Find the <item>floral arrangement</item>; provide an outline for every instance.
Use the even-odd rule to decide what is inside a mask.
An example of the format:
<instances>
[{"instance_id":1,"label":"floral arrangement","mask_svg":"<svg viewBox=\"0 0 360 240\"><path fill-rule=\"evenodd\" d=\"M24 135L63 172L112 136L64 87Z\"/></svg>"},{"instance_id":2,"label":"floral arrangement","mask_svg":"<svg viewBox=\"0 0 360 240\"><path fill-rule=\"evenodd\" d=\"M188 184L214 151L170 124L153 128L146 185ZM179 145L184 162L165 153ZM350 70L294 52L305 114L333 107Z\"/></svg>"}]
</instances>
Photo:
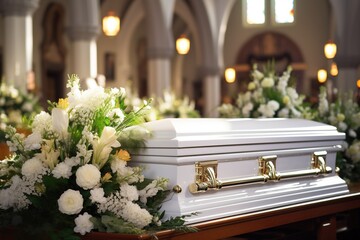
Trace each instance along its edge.
<instances>
[{"instance_id":1,"label":"floral arrangement","mask_svg":"<svg viewBox=\"0 0 360 240\"><path fill-rule=\"evenodd\" d=\"M353 94L338 95L332 103L328 100L326 88L321 86L320 90L318 106L313 111L314 120L335 126L340 132L344 132L346 135L346 145L344 151L338 153L337 158L337 165L340 169L339 175L349 182L360 182L360 107L353 99Z\"/></svg>"},{"instance_id":2,"label":"floral arrangement","mask_svg":"<svg viewBox=\"0 0 360 240\"><path fill-rule=\"evenodd\" d=\"M148 130L139 125L149 109L148 101L137 111L125 112L125 90L114 88L107 90L99 86L84 90L80 89L78 76L71 75L67 85L70 89L66 99L61 99L56 103L51 103L49 107L50 113L42 111L34 117L31 125L32 133L27 137L16 132L11 126L7 127L8 144L13 155L0 162L0 227L15 227L17 233L33 236L37 234L46 235L53 239L75 239L92 231L116 232L130 234L135 234L164 229L192 230L183 224L185 216L174 217L164 220L164 213L160 208L170 191L166 189L168 180L160 177L156 179L145 179L142 166L132 167L127 164L131 159L131 151L143 145L147 138L151 136Z\"/></svg>"},{"instance_id":3,"label":"floral arrangement","mask_svg":"<svg viewBox=\"0 0 360 240\"><path fill-rule=\"evenodd\" d=\"M159 98L154 107L156 112L157 118L157 119L170 118L198 118L200 117L200 113L195 109L195 103L192 101L186 96L184 98L180 98L176 97L174 93L167 91L165 91L163 97L164 98Z\"/></svg>"},{"instance_id":4,"label":"floral arrangement","mask_svg":"<svg viewBox=\"0 0 360 240\"><path fill-rule=\"evenodd\" d=\"M34 95L20 91L13 86L1 83L0 88L0 142L5 142L5 130L8 124L17 128L26 128L26 119L30 119L34 115L41 111L41 107L37 99Z\"/></svg>"},{"instance_id":5,"label":"floral arrangement","mask_svg":"<svg viewBox=\"0 0 360 240\"><path fill-rule=\"evenodd\" d=\"M291 67L289 67L281 75L277 75L275 71L275 62L273 61L267 63L264 67L264 71L261 72L256 64L253 67L251 74L252 81L248 84L248 91L244 93L240 93L238 96L235 104L222 104L218 109L220 117L241 117L262 118L285 117L299 118L303 117L305 107L303 104L304 96L298 94L295 88L290 85Z\"/></svg>"},{"instance_id":6,"label":"floral arrangement","mask_svg":"<svg viewBox=\"0 0 360 240\"><path fill-rule=\"evenodd\" d=\"M158 98L156 101L152 101L151 105L151 109L148 113L146 117L145 117L147 121L152 121L167 118L199 118L200 114L195 108L195 103L186 96L184 98L180 98L176 97L174 93L167 91L165 91L162 98ZM132 94L132 97L128 99L128 105L130 110L134 110L139 109L143 101L142 99L136 96L136 94Z\"/></svg>"},{"instance_id":7,"label":"floral arrangement","mask_svg":"<svg viewBox=\"0 0 360 240\"><path fill-rule=\"evenodd\" d=\"M275 76L274 66L274 62L269 62L265 67L263 72L259 71L255 64L251 74L252 80L248 86L248 91L245 93L240 93L235 105L229 104L223 104L218 109L221 117L247 117L256 118L260 117L267 118L273 117L302 118L321 122L335 126L341 132L346 133L346 145L344 151L338 152L337 157L337 165L340 169L339 175L348 182L360 182L360 107L353 99L353 94L343 94L348 97L338 96L333 102L329 102L325 87L320 87L319 101L318 105L311 106L311 104L304 101L304 96L299 95L296 91L294 87L289 86L289 82L291 70L290 66L281 76Z\"/></svg>"}]
</instances>

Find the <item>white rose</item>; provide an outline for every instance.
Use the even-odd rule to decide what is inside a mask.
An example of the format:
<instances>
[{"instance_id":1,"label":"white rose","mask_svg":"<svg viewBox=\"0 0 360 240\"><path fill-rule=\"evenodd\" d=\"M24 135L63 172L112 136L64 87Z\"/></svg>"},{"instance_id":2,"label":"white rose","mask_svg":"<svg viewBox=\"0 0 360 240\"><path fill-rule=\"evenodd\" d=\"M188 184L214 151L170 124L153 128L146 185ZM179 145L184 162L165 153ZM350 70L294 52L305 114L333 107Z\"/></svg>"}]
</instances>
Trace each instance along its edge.
<instances>
[{"instance_id":1,"label":"white rose","mask_svg":"<svg viewBox=\"0 0 360 240\"><path fill-rule=\"evenodd\" d=\"M52 172L55 178L64 178L68 179L72 174L71 170L71 166L68 165L64 162L60 162L62 163L57 164L55 168L54 168Z\"/></svg>"},{"instance_id":2,"label":"white rose","mask_svg":"<svg viewBox=\"0 0 360 240\"><path fill-rule=\"evenodd\" d=\"M71 190L73 189L69 189L63 193L58 200L59 211L65 214L70 215L79 213L82 209L83 207L83 198L79 191Z\"/></svg>"},{"instance_id":3,"label":"white rose","mask_svg":"<svg viewBox=\"0 0 360 240\"><path fill-rule=\"evenodd\" d=\"M264 77L263 73L256 69L255 69L252 74L253 74L253 77L258 80L262 79Z\"/></svg>"},{"instance_id":4,"label":"white rose","mask_svg":"<svg viewBox=\"0 0 360 240\"><path fill-rule=\"evenodd\" d=\"M41 174L44 168L42 163L39 159L35 158L32 158L32 159L25 161L25 162L22 167L21 171L22 175L23 175L29 178L32 177L36 177L34 176Z\"/></svg>"},{"instance_id":5,"label":"white rose","mask_svg":"<svg viewBox=\"0 0 360 240\"><path fill-rule=\"evenodd\" d=\"M90 219L92 216L86 212L83 214L78 216L75 220L76 227L74 228L74 232L80 233L82 235L89 232L93 229L94 225L93 224L90 220Z\"/></svg>"},{"instance_id":6,"label":"white rose","mask_svg":"<svg viewBox=\"0 0 360 240\"><path fill-rule=\"evenodd\" d=\"M95 166L91 164L87 164L85 165L80 167L76 172L76 183L85 190L94 188L99 182L100 184L101 174L98 168Z\"/></svg>"},{"instance_id":7,"label":"white rose","mask_svg":"<svg viewBox=\"0 0 360 240\"><path fill-rule=\"evenodd\" d=\"M273 87L274 85L274 79L269 77L266 77L266 79L265 77L261 83L261 86L265 88Z\"/></svg>"},{"instance_id":8,"label":"white rose","mask_svg":"<svg viewBox=\"0 0 360 240\"><path fill-rule=\"evenodd\" d=\"M355 163L359 162L360 160L360 141L354 141L354 142L346 151L346 155L351 158L351 160Z\"/></svg>"},{"instance_id":9,"label":"white rose","mask_svg":"<svg viewBox=\"0 0 360 240\"><path fill-rule=\"evenodd\" d=\"M90 198L93 203L96 202L100 203L104 203L106 202L106 198L104 196L105 194L103 188L94 188L96 189L92 189L90 192L91 195Z\"/></svg>"}]
</instances>

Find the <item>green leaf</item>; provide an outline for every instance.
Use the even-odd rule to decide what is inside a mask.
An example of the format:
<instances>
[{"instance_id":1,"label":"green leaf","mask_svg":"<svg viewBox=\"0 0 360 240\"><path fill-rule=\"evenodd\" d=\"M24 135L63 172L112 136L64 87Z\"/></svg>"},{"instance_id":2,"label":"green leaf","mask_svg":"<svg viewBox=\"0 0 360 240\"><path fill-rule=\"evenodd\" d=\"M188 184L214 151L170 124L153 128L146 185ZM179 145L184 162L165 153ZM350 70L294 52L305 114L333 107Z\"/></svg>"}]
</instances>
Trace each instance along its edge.
<instances>
[{"instance_id":1,"label":"green leaf","mask_svg":"<svg viewBox=\"0 0 360 240\"><path fill-rule=\"evenodd\" d=\"M144 233L144 231L136 227L135 225L125 221L122 219L114 216L104 215L101 218L101 222L105 228L106 230L106 232L116 232L126 234L140 234Z\"/></svg>"},{"instance_id":2,"label":"green leaf","mask_svg":"<svg viewBox=\"0 0 360 240\"><path fill-rule=\"evenodd\" d=\"M119 185L116 181L112 181L110 182L106 182L102 184L102 186L104 190L105 196L108 196L117 189L119 189Z\"/></svg>"},{"instance_id":3,"label":"green leaf","mask_svg":"<svg viewBox=\"0 0 360 240\"><path fill-rule=\"evenodd\" d=\"M57 191L64 188L64 187L68 186L68 179L62 178L56 178L52 176L47 175L43 177L43 182L48 192L49 191Z\"/></svg>"},{"instance_id":4,"label":"green leaf","mask_svg":"<svg viewBox=\"0 0 360 240\"><path fill-rule=\"evenodd\" d=\"M170 190L161 191L159 190L156 195L147 199L147 204L146 204L148 208L153 209L157 211L158 209L167 197L169 195L170 191Z\"/></svg>"},{"instance_id":5,"label":"green leaf","mask_svg":"<svg viewBox=\"0 0 360 240\"><path fill-rule=\"evenodd\" d=\"M41 196L27 195L27 197L35 208L42 208L43 206L43 198L42 200Z\"/></svg>"},{"instance_id":6,"label":"green leaf","mask_svg":"<svg viewBox=\"0 0 360 240\"><path fill-rule=\"evenodd\" d=\"M152 183L153 179L145 178L144 177L144 181L136 183L136 186L138 190L142 190L143 189L147 186Z\"/></svg>"}]
</instances>

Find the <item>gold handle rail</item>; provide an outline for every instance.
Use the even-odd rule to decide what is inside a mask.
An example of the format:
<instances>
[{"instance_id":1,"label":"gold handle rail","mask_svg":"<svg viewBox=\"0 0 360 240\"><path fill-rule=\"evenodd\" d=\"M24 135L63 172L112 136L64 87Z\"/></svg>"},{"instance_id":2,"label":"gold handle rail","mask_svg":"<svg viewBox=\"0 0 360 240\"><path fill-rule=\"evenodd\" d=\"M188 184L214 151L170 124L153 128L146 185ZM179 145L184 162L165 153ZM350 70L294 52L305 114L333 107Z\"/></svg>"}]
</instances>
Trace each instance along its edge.
<instances>
[{"instance_id":1,"label":"gold handle rail","mask_svg":"<svg viewBox=\"0 0 360 240\"><path fill-rule=\"evenodd\" d=\"M260 157L259 160L259 172L257 176L248 177L225 180L217 180L217 161L201 162L197 162L195 166L196 171L195 182L189 185L189 191L192 193L206 192L208 190L218 190L224 187L228 187L241 185L255 183L268 182L269 180L274 181L278 181L281 179L296 178L294 177L315 176L332 173L332 168L326 165L326 151L319 152L315 152L311 158L312 169L302 170L282 173L276 172L276 161L277 157L276 155Z\"/></svg>"}]
</instances>

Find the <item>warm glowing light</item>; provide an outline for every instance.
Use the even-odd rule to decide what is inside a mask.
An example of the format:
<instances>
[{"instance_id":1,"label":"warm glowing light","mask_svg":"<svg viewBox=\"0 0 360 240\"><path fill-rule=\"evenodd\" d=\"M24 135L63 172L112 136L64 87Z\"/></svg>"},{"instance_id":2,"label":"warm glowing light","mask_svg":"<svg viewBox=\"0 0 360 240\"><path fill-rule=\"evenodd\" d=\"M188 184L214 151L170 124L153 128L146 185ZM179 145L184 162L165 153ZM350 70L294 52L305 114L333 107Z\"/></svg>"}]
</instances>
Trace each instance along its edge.
<instances>
[{"instance_id":1,"label":"warm glowing light","mask_svg":"<svg viewBox=\"0 0 360 240\"><path fill-rule=\"evenodd\" d=\"M327 78L327 74L326 70L322 69L319 69L317 73L317 75L319 83L323 83L326 82Z\"/></svg>"},{"instance_id":2,"label":"warm glowing light","mask_svg":"<svg viewBox=\"0 0 360 240\"><path fill-rule=\"evenodd\" d=\"M324 51L326 58L331 59L335 57L337 51L337 47L335 43L330 41L324 46Z\"/></svg>"},{"instance_id":3,"label":"warm glowing light","mask_svg":"<svg viewBox=\"0 0 360 240\"><path fill-rule=\"evenodd\" d=\"M338 68L336 63L334 61L331 65L330 70L330 74L333 76L337 76L338 74Z\"/></svg>"},{"instance_id":4,"label":"warm glowing light","mask_svg":"<svg viewBox=\"0 0 360 240\"><path fill-rule=\"evenodd\" d=\"M26 80L27 82L27 90L31 92L35 90L36 86L35 75L34 71L30 70L31 71L27 72Z\"/></svg>"},{"instance_id":5,"label":"warm glowing light","mask_svg":"<svg viewBox=\"0 0 360 240\"><path fill-rule=\"evenodd\" d=\"M102 23L103 31L106 36L116 36L120 30L120 21L119 17L116 16L114 12L109 12L108 15L103 18Z\"/></svg>"},{"instance_id":6,"label":"warm glowing light","mask_svg":"<svg viewBox=\"0 0 360 240\"><path fill-rule=\"evenodd\" d=\"M184 55L188 53L190 49L190 41L185 35L181 35L176 41L176 49L179 54Z\"/></svg>"},{"instance_id":7,"label":"warm glowing light","mask_svg":"<svg viewBox=\"0 0 360 240\"><path fill-rule=\"evenodd\" d=\"M358 79L357 82L357 86L360 90L360 79Z\"/></svg>"},{"instance_id":8,"label":"warm glowing light","mask_svg":"<svg viewBox=\"0 0 360 240\"><path fill-rule=\"evenodd\" d=\"M225 71L225 78L226 82L231 83L235 82L236 78L236 72L234 68L227 68Z\"/></svg>"}]
</instances>

